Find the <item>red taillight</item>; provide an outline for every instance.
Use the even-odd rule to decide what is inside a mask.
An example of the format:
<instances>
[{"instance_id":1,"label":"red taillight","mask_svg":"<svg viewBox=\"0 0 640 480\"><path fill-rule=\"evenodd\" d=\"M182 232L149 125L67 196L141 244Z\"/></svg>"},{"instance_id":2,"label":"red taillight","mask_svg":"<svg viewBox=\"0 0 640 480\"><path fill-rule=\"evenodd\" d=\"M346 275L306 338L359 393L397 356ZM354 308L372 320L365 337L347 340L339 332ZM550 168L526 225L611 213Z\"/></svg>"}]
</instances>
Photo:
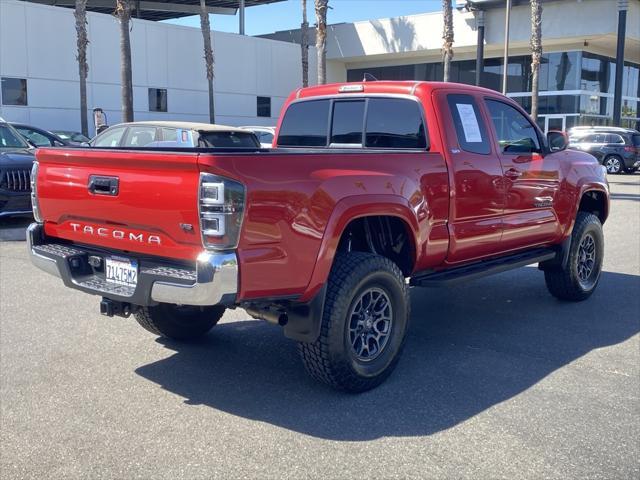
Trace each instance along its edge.
<instances>
[{"instance_id":1,"label":"red taillight","mask_svg":"<svg viewBox=\"0 0 640 480\"><path fill-rule=\"evenodd\" d=\"M636 152L636 148L632 146L625 146L624 149L624 151L629 152Z\"/></svg>"}]
</instances>

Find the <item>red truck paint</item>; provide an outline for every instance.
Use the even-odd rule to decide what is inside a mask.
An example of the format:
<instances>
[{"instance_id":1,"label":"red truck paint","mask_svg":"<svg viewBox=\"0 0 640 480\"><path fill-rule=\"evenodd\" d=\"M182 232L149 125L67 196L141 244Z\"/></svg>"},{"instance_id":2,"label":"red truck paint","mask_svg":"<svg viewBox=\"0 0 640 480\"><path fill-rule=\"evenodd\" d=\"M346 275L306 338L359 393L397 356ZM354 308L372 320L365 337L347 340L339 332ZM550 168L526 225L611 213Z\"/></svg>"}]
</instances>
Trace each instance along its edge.
<instances>
[{"instance_id":1,"label":"red truck paint","mask_svg":"<svg viewBox=\"0 0 640 480\"><path fill-rule=\"evenodd\" d=\"M459 84L402 82L364 82L361 95L399 95L416 96L424 110L430 144L429 151L370 153L362 149L349 152L298 153L290 149L251 153L216 153L63 149L39 149L38 195L47 235L82 244L182 260L193 260L202 249L198 224L197 197L199 172L210 172L239 181L247 187L246 210L237 252L240 262L239 302L266 297L301 295L301 300L309 300L326 282L340 237L349 221L362 216L387 215L400 218L411 232L414 272L437 270L526 248L559 244L570 234L580 199L585 191L608 192L601 167L584 153L566 150L546 155L502 156L494 139L490 156L475 155L460 150L446 102L447 93L466 93L476 98L491 138L496 136L482 100L492 98L520 107L493 91ZM94 174L119 176L121 189L117 197L100 197L87 192L87 176ZM340 97L341 83L308 88L292 93L282 111L295 99L327 96ZM548 198L550 202L535 207L534 198ZM515 179L508 176L509 169L518 169L521 175ZM190 232L180 228L180 223L194 226ZM123 231L123 238L114 238L113 230ZM90 233L72 225L91 226Z\"/></svg>"}]
</instances>

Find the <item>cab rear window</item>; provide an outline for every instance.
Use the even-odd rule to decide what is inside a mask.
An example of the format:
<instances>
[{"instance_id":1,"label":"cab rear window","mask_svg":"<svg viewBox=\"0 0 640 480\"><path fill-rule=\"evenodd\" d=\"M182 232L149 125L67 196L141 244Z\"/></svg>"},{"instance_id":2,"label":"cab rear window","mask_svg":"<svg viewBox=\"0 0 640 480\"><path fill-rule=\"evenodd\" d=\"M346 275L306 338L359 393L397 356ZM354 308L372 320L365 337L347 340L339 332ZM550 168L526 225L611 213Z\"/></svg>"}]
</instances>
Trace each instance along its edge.
<instances>
[{"instance_id":1,"label":"cab rear window","mask_svg":"<svg viewBox=\"0 0 640 480\"><path fill-rule=\"evenodd\" d=\"M339 97L334 99L301 101L291 104L286 111L281 125L277 144L282 147L315 147L397 149L424 149L428 147L426 129L418 101L407 98L363 97Z\"/></svg>"}]
</instances>

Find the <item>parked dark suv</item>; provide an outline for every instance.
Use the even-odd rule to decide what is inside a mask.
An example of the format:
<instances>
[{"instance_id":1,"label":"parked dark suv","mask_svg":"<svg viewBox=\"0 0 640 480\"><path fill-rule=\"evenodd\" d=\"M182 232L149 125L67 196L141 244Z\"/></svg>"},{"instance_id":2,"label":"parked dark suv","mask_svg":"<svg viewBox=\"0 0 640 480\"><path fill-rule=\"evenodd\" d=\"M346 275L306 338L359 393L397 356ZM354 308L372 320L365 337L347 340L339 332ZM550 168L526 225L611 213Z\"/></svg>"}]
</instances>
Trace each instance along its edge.
<instances>
[{"instance_id":1,"label":"parked dark suv","mask_svg":"<svg viewBox=\"0 0 640 480\"><path fill-rule=\"evenodd\" d=\"M30 176L34 158L34 150L14 128L0 118L0 218L5 216L31 214L31 197Z\"/></svg>"},{"instance_id":2,"label":"parked dark suv","mask_svg":"<svg viewBox=\"0 0 640 480\"><path fill-rule=\"evenodd\" d=\"M600 163L606 167L608 173L615 174L624 172L632 173L640 169L640 132L630 129L611 127L595 127L591 128L577 127L569 131L569 148L577 149L590 153L595 156Z\"/></svg>"}]
</instances>

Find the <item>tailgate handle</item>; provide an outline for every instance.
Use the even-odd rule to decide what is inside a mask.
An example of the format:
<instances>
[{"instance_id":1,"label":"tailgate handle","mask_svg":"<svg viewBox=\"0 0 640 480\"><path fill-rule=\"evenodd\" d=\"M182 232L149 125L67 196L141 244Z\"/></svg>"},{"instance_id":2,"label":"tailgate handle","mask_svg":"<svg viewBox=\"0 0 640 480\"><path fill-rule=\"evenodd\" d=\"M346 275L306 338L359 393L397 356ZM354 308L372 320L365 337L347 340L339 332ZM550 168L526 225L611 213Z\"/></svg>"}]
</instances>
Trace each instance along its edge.
<instances>
[{"instance_id":1,"label":"tailgate handle","mask_svg":"<svg viewBox=\"0 0 640 480\"><path fill-rule=\"evenodd\" d=\"M89 192L94 194L101 195L107 195L116 196L118 193L119 185L119 181L118 177L99 176L95 175L90 175L89 180L88 188Z\"/></svg>"}]
</instances>

